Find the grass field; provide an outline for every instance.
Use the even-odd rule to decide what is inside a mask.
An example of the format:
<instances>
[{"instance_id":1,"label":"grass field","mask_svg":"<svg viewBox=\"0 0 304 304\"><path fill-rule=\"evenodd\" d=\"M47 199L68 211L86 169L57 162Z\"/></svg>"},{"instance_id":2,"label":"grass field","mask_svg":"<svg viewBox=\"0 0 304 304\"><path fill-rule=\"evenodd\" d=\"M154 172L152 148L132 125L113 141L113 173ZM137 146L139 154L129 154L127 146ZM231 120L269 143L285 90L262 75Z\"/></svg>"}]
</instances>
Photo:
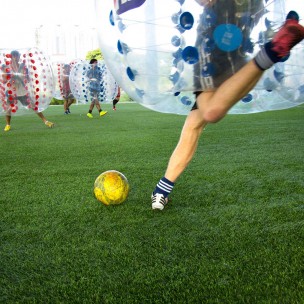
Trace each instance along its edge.
<instances>
[{"instance_id":1,"label":"grass field","mask_svg":"<svg viewBox=\"0 0 304 304\"><path fill-rule=\"evenodd\" d=\"M150 195L159 179L164 173L168 159L177 141L185 117L154 112L135 104L120 103L115 113L107 104L108 115L98 118L96 112L92 120L86 117L88 106L71 106L72 115L64 116L62 107L54 106L45 111L47 118L56 124L54 129L47 129L36 115L13 117L11 131L4 133L4 117L0 133L1 168L0 209L0 303L304 303L304 125L303 121L304 107L281 111L247 115L229 115L220 123L207 126L193 161L175 185L168 208L162 212L152 212ZM93 197L93 184L98 174L111 168L123 172L129 181L131 190L127 202L118 206L104 206Z\"/></svg>"}]
</instances>

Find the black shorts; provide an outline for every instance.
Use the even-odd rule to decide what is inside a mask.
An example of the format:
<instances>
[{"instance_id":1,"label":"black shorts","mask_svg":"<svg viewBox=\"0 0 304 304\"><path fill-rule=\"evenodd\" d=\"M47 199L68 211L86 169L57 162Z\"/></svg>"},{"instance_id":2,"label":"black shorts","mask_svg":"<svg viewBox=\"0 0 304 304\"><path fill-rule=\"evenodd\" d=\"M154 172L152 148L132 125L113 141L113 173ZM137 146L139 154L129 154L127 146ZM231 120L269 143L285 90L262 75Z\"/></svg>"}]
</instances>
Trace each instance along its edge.
<instances>
[{"instance_id":1,"label":"black shorts","mask_svg":"<svg viewBox=\"0 0 304 304\"><path fill-rule=\"evenodd\" d=\"M197 102L196 100L198 96L202 93L204 92L202 91L196 91L195 93L194 91L195 98L195 102L192 107L190 111L197 110L198 109Z\"/></svg>"}]
</instances>

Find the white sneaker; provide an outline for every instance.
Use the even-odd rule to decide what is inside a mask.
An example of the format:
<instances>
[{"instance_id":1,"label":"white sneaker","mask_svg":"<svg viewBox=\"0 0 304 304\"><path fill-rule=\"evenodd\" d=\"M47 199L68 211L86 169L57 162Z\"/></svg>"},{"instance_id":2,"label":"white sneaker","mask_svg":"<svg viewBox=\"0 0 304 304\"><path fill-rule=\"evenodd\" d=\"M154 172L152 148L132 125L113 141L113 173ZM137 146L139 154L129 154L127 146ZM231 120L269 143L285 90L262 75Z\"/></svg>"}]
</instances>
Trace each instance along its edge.
<instances>
[{"instance_id":1,"label":"white sneaker","mask_svg":"<svg viewBox=\"0 0 304 304\"><path fill-rule=\"evenodd\" d=\"M153 192L151 196L152 204L152 209L163 210L165 206L168 202L168 198L165 198L163 194L157 193L153 194Z\"/></svg>"}]
</instances>

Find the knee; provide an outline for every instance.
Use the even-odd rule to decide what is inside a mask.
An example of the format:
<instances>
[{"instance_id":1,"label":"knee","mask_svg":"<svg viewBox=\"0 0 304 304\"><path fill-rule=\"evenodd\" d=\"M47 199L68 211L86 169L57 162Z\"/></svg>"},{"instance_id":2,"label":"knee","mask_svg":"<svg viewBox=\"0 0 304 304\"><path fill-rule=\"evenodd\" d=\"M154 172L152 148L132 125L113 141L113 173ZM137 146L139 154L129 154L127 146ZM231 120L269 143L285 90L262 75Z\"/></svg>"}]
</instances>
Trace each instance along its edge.
<instances>
[{"instance_id":1,"label":"knee","mask_svg":"<svg viewBox=\"0 0 304 304\"><path fill-rule=\"evenodd\" d=\"M209 109L211 110L207 110L203 115L203 119L208 123L216 123L220 121L225 115L225 113L219 109Z\"/></svg>"}]
</instances>

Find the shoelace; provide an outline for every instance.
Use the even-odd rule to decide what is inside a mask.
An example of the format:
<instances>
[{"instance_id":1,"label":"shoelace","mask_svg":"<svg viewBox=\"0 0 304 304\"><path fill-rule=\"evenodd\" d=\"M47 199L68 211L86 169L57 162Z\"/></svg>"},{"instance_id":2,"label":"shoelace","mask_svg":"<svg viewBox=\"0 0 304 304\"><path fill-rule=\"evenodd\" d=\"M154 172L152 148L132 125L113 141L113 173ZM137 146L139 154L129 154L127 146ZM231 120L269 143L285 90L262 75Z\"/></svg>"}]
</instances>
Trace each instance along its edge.
<instances>
[{"instance_id":1,"label":"shoelace","mask_svg":"<svg viewBox=\"0 0 304 304\"><path fill-rule=\"evenodd\" d=\"M152 201L152 203L156 203L157 199L158 197L159 199L159 201L158 202L165 206L167 204L168 200L161 194L158 194L158 193L154 195Z\"/></svg>"}]
</instances>

